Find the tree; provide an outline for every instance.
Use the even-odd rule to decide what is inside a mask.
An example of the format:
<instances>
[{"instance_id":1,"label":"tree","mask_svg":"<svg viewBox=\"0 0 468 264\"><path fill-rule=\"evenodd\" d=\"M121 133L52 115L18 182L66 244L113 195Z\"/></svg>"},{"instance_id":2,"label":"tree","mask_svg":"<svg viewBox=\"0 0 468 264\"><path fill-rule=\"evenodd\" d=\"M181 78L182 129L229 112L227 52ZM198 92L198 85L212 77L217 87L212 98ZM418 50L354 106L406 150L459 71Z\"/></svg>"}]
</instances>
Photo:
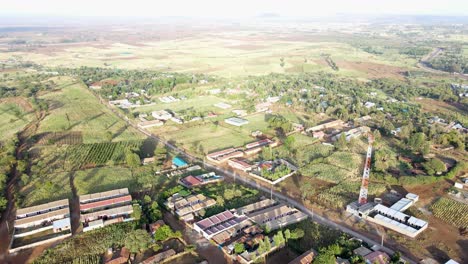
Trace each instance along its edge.
<instances>
[{"instance_id":1,"label":"tree","mask_svg":"<svg viewBox=\"0 0 468 264\"><path fill-rule=\"evenodd\" d=\"M151 222L154 222L162 218L162 214L159 208L159 206L157 202L155 201L153 201L150 206L148 210L148 217Z\"/></svg>"},{"instance_id":2,"label":"tree","mask_svg":"<svg viewBox=\"0 0 468 264\"><path fill-rule=\"evenodd\" d=\"M423 166L426 171L429 175L440 174L441 174L447 170L447 169L444 163L440 160L436 158L434 158L422 164L424 165Z\"/></svg>"},{"instance_id":3,"label":"tree","mask_svg":"<svg viewBox=\"0 0 468 264\"><path fill-rule=\"evenodd\" d=\"M221 206L222 208L224 205L224 199L221 195L217 195L216 197L216 201L217 205Z\"/></svg>"},{"instance_id":4,"label":"tree","mask_svg":"<svg viewBox=\"0 0 468 264\"><path fill-rule=\"evenodd\" d=\"M264 241L265 248L265 252L269 252L271 249L271 245L270 238L267 236L265 236Z\"/></svg>"},{"instance_id":5,"label":"tree","mask_svg":"<svg viewBox=\"0 0 468 264\"><path fill-rule=\"evenodd\" d=\"M149 195L145 195L143 198L143 202L145 205L151 203L152 199Z\"/></svg>"},{"instance_id":6,"label":"tree","mask_svg":"<svg viewBox=\"0 0 468 264\"><path fill-rule=\"evenodd\" d=\"M401 257L401 253L397 251L391 256L391 263L398 264L396 263L400 263Z\"/></svg>"},{"instance_id":7,"label":"tree","mask_svg":"<svg viewBox=\"0 0 468 264\"><path fill-rule=\"evenodd\" d=\"M139 156L135 153L129 151L126 155L126 161L127 165L131 168L138 168L136 167L140 166L140 160Z\"/></svg>"},{"instance_id":8,"label":"tree","mask_svg":"<svg viewBox=\"0 0 468 264\"><path fill-rule=\"evenodd\" d=\"M284 144L286 148L290 151L292 150L295 142L295 137L291 136L289 136L284 140Z\"/></svg>"},{"instance_id":9,"label":"tree","mask_svg":"<svg viewBox=\"0 0 468 264\"><path fill-rule=\"evenodd\" d=\"M375 151L375 159L374 166L377 171L381 171L382 172L386 170L390 167L395 166L396 162L396 157L395 153L388 148L382 148Z\"/></svg>"},{"instance_id":10,"label":"tree","mask_svg":"<svg viewBox=\"0 0 468 264\"><path fill-rule=\"evenodd\" d=\"M151 237L146 231L141 229L137 229L130 232L127 236L124 242L125 247L131 252L134 253L142 252L149 248L151 246L152 240L151 242Z\"/></svg>"},{"instance_id":11,"label":"tree","mask_svg":"<svg viewBox=\"0 0 468 264\"><path fill-rule=\"evenodd\" d=\"M420 132L419 133L415 133L411 135L409 139L408 144L414 152L415 151L421 151L421 150L426 139L426 137L424 133Z\"/></svg>"},{"instance_id":12,"label":"tree","mask_svg":"<svg viewBox=\"0 0 468 264\"><path fill-rule=\"evenodd\" d=\"M335 144L338 149L343 150L345 147L346 149L347 144L346 135L345 133L341 133L337 140L336 144Z\"/></svg>"},{"instance_id":13,"label":"tree","mask_svg":"<svg viewBox=\"0 0 468 264\"><path fill-rule=\"evenodd\" d=\"M245 247L243 243L236 243L234 247L234 251L236 254L240 254L244 252L245 251Z\"/></svg>"},{"instance_id":14,"label":"tree","mask_svg":"<svg viewBox=\"0 0 468 264\"><path fill-rule=\"evenodd\" d=\"M163 225L155 231L154 235L154 239L157 241L163 241L167 240L167 239L175 236L175 234L172 230L168 225Z\"/></svg>"},{"instance_id":15,"label":"tree","mask_svg":"<svg viewBox=\"0 0 468 264\"><path fill-rule=\"evenodd\" d=\"M135 204L134 206L133 204L133 211L132 215L135 220L137 221L141 219L142 213L141 207L139 205Z\"/></svg>"},{"instance_id":16,"label":"tree","mask_svg":"<svg viewBox=\"0 0 468 264\"><path fill-rule=\"evenodd\" d=\"M297 228L293 230L290 235L290 239L296 240L301 238L304 237L305 233L303 229Z\"/></svg>"},{"instance_id":17,"label":"tree","mask_svg":"<svg viewBox=\"0 0 468 264\"><path fill-rule=\"evenodd\" d=\"M111 131L107 131L105 134L105 136L108 142L111 142L113 138L113 135Z\"/></svg>"},{"instance_id":18,"label":"tree","mask_svg":"<svg viewBox=\"0 0 468 264\"><path fill-rule=\"evenodd\" d=\"M289 229L286 229L284 233L284 237L286 241L287 242L291 237L291 233Z\"/></svg>"}]
</instances>

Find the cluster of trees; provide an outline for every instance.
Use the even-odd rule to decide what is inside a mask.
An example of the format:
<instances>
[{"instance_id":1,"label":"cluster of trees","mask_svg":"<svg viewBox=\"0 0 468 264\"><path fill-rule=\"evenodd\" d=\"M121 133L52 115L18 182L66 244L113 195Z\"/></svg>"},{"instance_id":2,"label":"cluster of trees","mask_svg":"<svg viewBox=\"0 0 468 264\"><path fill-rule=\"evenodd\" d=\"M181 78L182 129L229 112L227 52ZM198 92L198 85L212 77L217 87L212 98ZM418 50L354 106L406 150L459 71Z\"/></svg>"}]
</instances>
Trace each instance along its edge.
<instances>
[{"instance_id":1,"label":"cluster of trees","mask_svg":"<svg viewBox=\"0 0 468 264\"><path fill-rule=\"evenodd\" d=\"M262 169L261 173L262 177L272 180L276 180L290 173L291 171L288 166L282 164L278 166L271 170L265 169L267 168Z\"/></svg>"},{"instance_id":2,"label":"cluster of trees","mask_svg":"<svg viewBox=\"0 0 468 264\"><path fill-rule=\"evenodd\" d=\"M366 262L362 256L356 255L353 252L353 250L361 246L361 242L354 240L350 240L349 237L343 235L334 243L325 247L320 247L318 254L314 259L313 264L332 264L336 263L336 258L339 257L349 260L351 264L365 264ZM401 255L399 252L395 252L395 254L389 259L387 261L392 264L401 264Z\"/></svg>"},{"instance_id":3,"label":"cluster of trees","mask_svg":"<svg viewBox=\"0 0 468 264\"><path fill-rule=\"evenodd\" d=\"M152 237L146 230L140 229L133 230L127 234L127 236L124 241L124 245L130 252L135 253L141 253L151 248L155 251L159 251L162 247L160 243L172 238L181 238L182 236L181 231L174 231L167 225L163 225L157 229Z\"/></svg>"},{"instance_id":4,"label":"cluster of trees","mask_svg":"<svg viewBox=\"0 0 468 264\"><path fill-rule=\"evenodd\" d=\"M416 47L409 47L401 48L399 51L400 54L406 55L412 58L416 58L414 59L420 58L424 56L430 52L430 48L418 46L414 46Z\"/></svg>"},{"instance_id":5,"label":"cluster of trees","mask_svg":"<svg viewBox=\"0 0 468 264\"><path fill-rule=\"evenodd\" d=\"M440 54L435 58L430 61L430 65L434 68L440 70L450 72L462 73L463 74L468 73L468 59L463 54L463 46L459 45L454 45L447 48Z\"/></svg>"},{"instance_id":6,"label":"cluster of trees","mask_svg":"<svg viewBox=\"0 0 468 264\"><path fill-rule=\"evenodd\" d=\"M0 142L0 215L4 211L7 205L7 200L5 196L6 194L6 188L9 176L11 175L12 169L15 164L19 173L23 173L26 168L26 164L22 161L17 161L15 156L16 146L18 142L16 138L15 139L2 142Z\"/></svg>"},{"instance_id":7,"label":"cluster of trees","mask_svg":"<svg viewBox=\"0 0 468 264\"><path fill-rule=\"evenodd\" d=\"M122 247L127 244L125 242L128 236L132 234L132 237L137 236L146 236L146 240L149 235L143 235L141 231L135 234L134 233L134 223L130 222L125 223L119 223L80 234L64 241L55 247L49 248L39 257L32 263L39 264L57 264L71 262L82 257L90 255L100 255L106 252L108 248ZM132 247L132 248L137 249L142 246ZM139 237L138 240L142 240Z\"/></svg>"},{"instance_id":8,"label":"cluster of trees","mask_svg":"<svg viewBox=\"0 0 468 264\"><path fill-rule=\"evenodd\" d=\"M280 115L268 115L267 117L266 115L266 120L268 123L270 128L272 128L276 130L278 135L282 137L291 130L292 126L292 123L284 117Z\"/></svg>"},{"instance_id":9,"label":"cluster of trees","mask_svg":"<svg viewBox=\"0 0 468 264\"><path fill-rule=\"evenodd\" d=\"M140 222L147 223L152 223L157 221L158 220L162 219L162 213L159 206L158 202L150 197L149 195L145 195L140 203L142 210L142 212L144 215Z\"/></svg>"},{"instance_id":10,"label":"cluster of trees","mask_svg":"<svg viewBox=\"0 0 468 264\"><path fill-rule=\"evenodd\" d=\"M54 89L57 85L53 80L49 80L52 75L46 74L20 74L18 71L16 74L4 73L0 82L0 98L9 97L21 96L28 97L32 97L40 91L50 90Z\"/></svg>"},{"instance_id":11,"label":"cluster of trees","mask_svg":"<svg viewBox=\"0 0 468 264\"><path fill-rule=\"evenodd\" d=\"M89 67L82 67L75 69L63 69L61 68L57 70L62 74L77 76L88 85L103 80L113 80L109 82L103 82L102 89L98 91L105 97L119 98L125 93L134 92L141 93L141 90L145 90L148 95L153 95L160 94L172 91L177 85L184 84L190 85L192 84L196 84L201 80L213 81L213 78L202 74L165 73L148 70L135 70L109 69Z\"/></svg>"}]
</instances>

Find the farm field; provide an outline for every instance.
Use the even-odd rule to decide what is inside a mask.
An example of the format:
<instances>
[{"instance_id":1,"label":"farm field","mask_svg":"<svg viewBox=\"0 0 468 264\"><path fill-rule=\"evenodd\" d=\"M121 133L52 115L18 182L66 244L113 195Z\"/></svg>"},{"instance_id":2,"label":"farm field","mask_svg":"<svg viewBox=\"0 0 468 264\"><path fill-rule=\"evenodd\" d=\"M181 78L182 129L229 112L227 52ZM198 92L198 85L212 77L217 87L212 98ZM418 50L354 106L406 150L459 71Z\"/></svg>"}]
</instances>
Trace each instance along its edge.
<instances>
[{"instance_id":1,"label":"farm field","mask_svg":"<svg viewBox=\"0 0 468 264\"><path fill-rule=\"evenodd\" d=\"M84 144L67 147L67 155L64 164L64 170L71 170L81 168L86 168L105 165L109 162L113 164L120 164L125 162L125 151L133 149L140 150L142 143L141 141L123 141L119 142L110 142L104 143Z\"/></svg>"},{"instance_id":2,"label":"farm field","mask_svg":"<svg viewBox=\"0 0 468 264\"><path fill-rule=\"evenodd\" d=\"M10 138L16 133L26 126L33 118L33 114L24 109L17 104L10 102L0 102L0 128L1 126L0 135L0 141L5 139Z\"/></svg>"},{"instance_id":3,"label":"farm field","mask_svg":"<svg viewBox=\"0 0 468 264\"><path fill-rule=\"evenodd\" d=\"M417 61L395 53L389 52L379 55L368 53L340 40L332 35L316 35L294 38L274 39L265 31L239 31L237 32L204 32L196 36L177 40L143 41L126 43L110 42L103 46L81 45L66 47L51 54L16 52L8 56L19 55L34 62L49 66L78 67L82 66L113 67L132 69L151 68L164 71L207 73L226 76L238 76L266 74L270 72L281 73L296 73L322 71L335 72L323 61L322 54L330 54L340 67L339 74L363 78L399 76L400 69L413 68ZM284 58L285 65L280 67L280 58Z\"/></svg>"},{"instance_id":4,"label":"farm field","mask_svg":"<svg viewBox=\"0 0 468 264\"><path fill-rule=\"evenodd\" d=\"M433 204L430 209L431 209L435 216L457 227L462 228L468 228L468 205L448 198L441 197L438 201Z\"/></svg>"},{"instance_id":5,"label":"farm field","mask_svg":"<svg viewBox=\"0 0 468 264\"><path fill-rule=\"evenodd\" d=\"M59 77L56 81L61 83L60 90L44 94L39 98L46 101L49 106L49 113L41 123L39 129L38 133L53 132L64 132L66 131L73 132L77 131L82 133L84 143L92 143L105 141L109 141L108 130L110 133L113 141L141 138L140 134L133 129L126 126L126 124L99 103L96 97L81 83L67 77Z\"/></svg>"}]
</instances>

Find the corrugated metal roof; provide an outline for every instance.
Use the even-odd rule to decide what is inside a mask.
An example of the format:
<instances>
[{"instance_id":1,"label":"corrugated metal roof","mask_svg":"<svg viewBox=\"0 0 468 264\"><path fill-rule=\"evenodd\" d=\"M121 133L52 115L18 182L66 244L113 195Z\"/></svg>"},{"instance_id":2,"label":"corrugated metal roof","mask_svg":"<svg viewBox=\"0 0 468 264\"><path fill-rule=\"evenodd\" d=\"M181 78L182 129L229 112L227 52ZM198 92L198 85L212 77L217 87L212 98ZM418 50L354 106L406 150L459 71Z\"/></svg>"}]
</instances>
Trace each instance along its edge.
<instances>
[{"instance_id":1,"label":"corrugated metal roof","mask_svg":"<svg viewBox=\"0 0 468 264\"><path fill-rule=\"evenodd\" d=\"M16 215L22 215L29 214L46 210L69 205L69 203L68 199L64 199L62 200L56 201L48 203L30 207L19 209L17 210Z\"/></svg>"},{"instance_id":2,"label":"corrugated metal roof","mask_svg":"<svg viewBox=\"0 0 468 264\"><path fill-rule=\"evenodd\" d=\"M56 218L69 215L70 211L68 207L63 209L62 209L42 214L28 217L20 219L15 220L14 224L17 226L23 225L40 221L44 221L49 220L52 218Z\"/></svg>"},{"instance_id":3,"label":"corrugated metal roof","mask_svg":"<svg viewBox=\"0 0 468 264\"><path fill-rule=\"evenodd\" d=\"M81 217L81 221L83 222L88 219L93 218L97 218L101 216L112 216L126 214L130 214L133 212L133 208L131 205L127 205L125 206L119 207L101 211L86 214L82 214Z\"/></svg>"},{"instance_id":4,"label":"corrugated metal roof","mask_svg":"<svg viewBox=\"0 0 468 264\"><path fill-rule=\"evenodd\" d=\"M132 201L132 197L129 195L121 197L113 198L106 200L100 201L84 204L80 204L80 210L84 211L97 208L113 205L121 203L128 202Z\"/></svg>"},{"instance_id":5,"label":"corrugated metal roof","mask_svg":"<svg viewBox=\"0 0 468 264\"><path fill-rule=\"evenodd\" d=\"M104 192L89 194L82 195L79 197L80 203L83 203L94 200L103 199L109 197L115 197L119 196L128 195L129 193L128 188L124 188L120 189L114 190Z\"/></svg>"}]
</instances>

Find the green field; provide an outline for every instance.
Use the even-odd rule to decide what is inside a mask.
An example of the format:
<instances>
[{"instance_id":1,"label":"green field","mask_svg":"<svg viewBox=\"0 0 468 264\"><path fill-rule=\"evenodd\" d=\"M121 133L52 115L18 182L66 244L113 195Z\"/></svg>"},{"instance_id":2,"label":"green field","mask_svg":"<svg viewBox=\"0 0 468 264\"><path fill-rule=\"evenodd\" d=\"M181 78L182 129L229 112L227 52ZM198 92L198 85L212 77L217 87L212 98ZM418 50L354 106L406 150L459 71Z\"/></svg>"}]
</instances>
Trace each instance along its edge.
<instances>
[{"instance_id":1,"label":"green field","mask_svg":"<svg viewBox=\"0 0 468 264\"><path fill-rule=\"evenodd\" d=\"M61 90L47 93L39 98L48 102L49 108L49 113L41 123L39 129L38 133L47 132L78 131L83 132L83 143L93 143L97 142L108 141L107 131L111 132L113 141L142 138L134 129L125 126L127 125L112 113L104 106L100 104L97 98L88 90L84 84L65 77L60 77L61 86Z\"/></svg>"},{"instance_id":2,"label":"green field","mask_svg":"<svg viewBox=\"0 0 468 264\"><path fill-rule=\"evenodd\" d=\"M72 197L70 185L70 176L73 173L65 172L58 173L50 173L44 174L30 178L28 183L23 187L20 190L21 195L23 198L20 203L22 207L30 206L53 201Z\"/></svg>"},{"instance_id":3,"label":"green field","mask_svg":"<svg viewBox=\"0 0 468 264\"><path fill-rule=\"evenodd\" d=\"M13 103L8 103L0 103L0 128L1 126L0 135L0 141L10 138L16 133L26 126L33 118L33 113L27 112L19 106Z\"/></svg>"},{"instance_id":4,"label":"green field","mask_svg":"<svg viewBox=\"0 0 468 264\"><path fill-rule=\"evenodd\" d=\"M79 195L98 192L106 191L114 189L123 188L127 187L131 189L134 189L136 183L136 179L132 176L131 172L128 168L120 167L103 167L99 168L77 171L74 174L74 180L77 191Z\"/></svg>"},{"instance_id":5,"label":"green field","mask_svg":"<svg viewBox=\"0 0 468 264\"><path fill-rule=\"evenodd\" d=\"M218 125L219 126L209 123L195 126L181 130L172 132L164 135L164 137L175 142L178 145L190 151L200 154L204 154L229 147L235 147L240 146L252 141L254 140L245 133L234 128L232 129Z\"/></svg>"},{"instance_id":6,"label":"green field","mask_svg":"<svg viewBox=\"0 0 468 264\"><path fill-rule=\"evenodd\" d=\"M192 109L196 111L203 112L207 112L212 111L216 113L228 113L235 109L235 105L225 99L218 97L209 95L211 96L198 96L193 98L189 98L178 102L168 103L163 103L158 100L155 105L146 106L132 109L132 113L140 113L144 112L148 113L152 111L163 110L170 110L176 112L187 109ZM222 109L214 106L214 104L224 102L232 105L233 107L229 109Z\"/></svg>"}]
</instances>

